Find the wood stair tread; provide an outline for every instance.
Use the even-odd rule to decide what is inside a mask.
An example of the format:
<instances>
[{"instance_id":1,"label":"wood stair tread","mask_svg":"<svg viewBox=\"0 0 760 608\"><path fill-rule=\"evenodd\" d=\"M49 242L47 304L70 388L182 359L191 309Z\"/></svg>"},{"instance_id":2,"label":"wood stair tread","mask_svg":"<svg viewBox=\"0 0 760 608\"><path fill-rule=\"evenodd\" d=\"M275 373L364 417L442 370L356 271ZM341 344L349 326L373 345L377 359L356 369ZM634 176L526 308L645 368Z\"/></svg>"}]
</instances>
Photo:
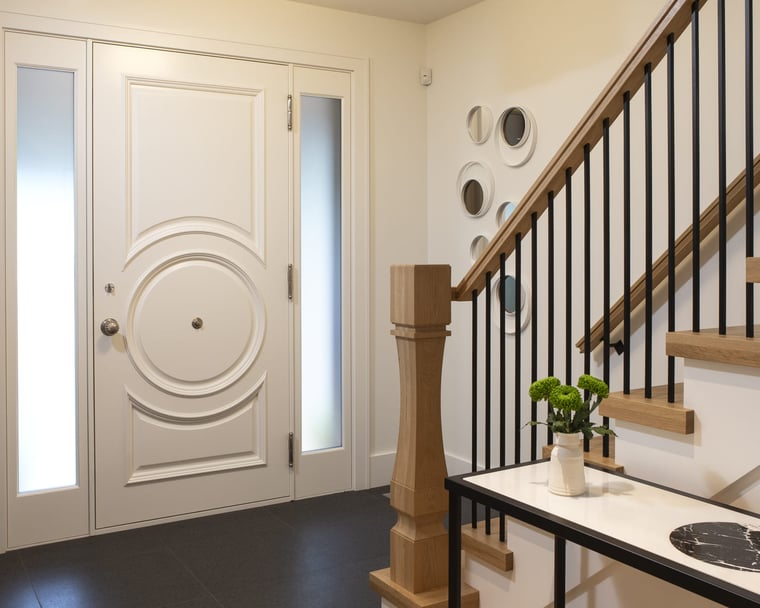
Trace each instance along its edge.
<instances>
[{"instance_id":1,"label":"wood stair tread","mask_svg":"<svg viewBox=\"0 0 760 608\"><path fill-rule=\"evenodd\" d=\"M651 398L645 398L643 389L636 389L627 394L621 393L611 393L602 403L599 408L599 413L604 416L672 432L691 435L694 431L694 411L684 407L683 384L679 383L674 386L675 392L675 403L669 403L667 397L667 386L660 386L652 387Z\"/></svg>"},{"instance_id":2,"label":"wood stair tread","mask_svg":"<svg viewBox=\"0 0 760 608\"><path fill-rule=\"evenodd\" d=\"M760 337L747 338L745 327L728 327L725 335L720 335L717 329L704 329L699 332L686 331L670 332L666 334L666 355L672 356L752 367L760 367ZM760 336L760 325L755 325L755 335Z\"/></svg>"},{"instance_id":3,"label":"wood stair tread","mask_svg":"<svg viewBox=\"0 0 760 608\"><path fill-rule=\"evenodd\" d=\"M584 452L584 458L585 462L599 466L607 470L615 472L624 472L624 466L614 461L615 453L615 447L614 436L610 436L610 444L609 457L603 457L603 441L602 437L596 436L590 441L589 452ZM542 454L543 458L549 458L553 447L552 443L542 447Z\"/></svg>"},{"instance_id":4,"label":"wood stair tread","mask_svg":"<svg viewBox=\"0 0 760 608\"><path fill-rule=\"evenodd\" d=\"M399 608L447 608L449 604L448 599L448 586L444 586L418 593L414 593L395 581L391 576L390 568L380 569L369 573L370 588ZM478 608L480 604L478 590L463 582L461 593L461 608Z\"/></svg>"},{"instance_id":5,"label":"wood stair tread","mask_svg":"<svg viewBox=\"0 0 760 608\"><path fill-rule=\"evenodd\" d=\"M760 283L760 258L755 257L751 257L746 259L746 282L751 283Z\"/></svg>"},{"instance_id":6,"label":"wood stair tread","mask_svg":"<svg viewBox=\"0 0 760 608\"><path fill-rule=\"evenodd\" d=\"M500 521L498 517L491 519L491 535L486 534L485 522L480 521L477 528L472 528L471 524L463 525L461 531L462 537L462 548L474 557L503 572L511 571L513 567L513 552L508 548L507 543L499 540ZM505 529L507 524L505 519Z\"/></svg>"}]
</instances>

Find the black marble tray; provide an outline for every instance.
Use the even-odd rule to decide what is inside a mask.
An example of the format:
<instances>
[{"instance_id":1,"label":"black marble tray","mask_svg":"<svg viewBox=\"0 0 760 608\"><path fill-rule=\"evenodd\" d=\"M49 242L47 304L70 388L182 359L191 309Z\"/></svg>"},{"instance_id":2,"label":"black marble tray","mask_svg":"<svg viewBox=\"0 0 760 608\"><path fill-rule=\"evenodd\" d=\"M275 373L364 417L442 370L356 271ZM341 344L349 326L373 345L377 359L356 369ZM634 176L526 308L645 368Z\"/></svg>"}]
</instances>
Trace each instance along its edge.
<instances>
[{"instance_id":1,"label":"black marble tray","mask_svg":"<svg viewBox=\"0 0 760 608\"><path fill-rule=\"evenodd\" d=\"M699 522L681 526L672 531L670 535L670 541L675 548L687 555L704 562L727 568L744 571L760 572L760 529L753 529L736 522Z\"/></svg>"}]
</instances>

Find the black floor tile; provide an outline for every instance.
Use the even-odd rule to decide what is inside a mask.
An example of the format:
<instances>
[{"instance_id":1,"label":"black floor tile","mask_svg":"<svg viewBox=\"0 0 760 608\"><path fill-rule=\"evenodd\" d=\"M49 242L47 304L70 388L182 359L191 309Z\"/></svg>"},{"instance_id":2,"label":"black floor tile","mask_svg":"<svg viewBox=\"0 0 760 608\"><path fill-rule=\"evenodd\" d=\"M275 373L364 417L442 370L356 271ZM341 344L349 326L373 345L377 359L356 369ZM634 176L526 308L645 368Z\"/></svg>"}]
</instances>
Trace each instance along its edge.
<instances>
[{"instance_id":1,"label":"black floor tile","mask_svg":"<svg viewBox=\"0 0 760 608\"><path fill-rule=\"evenodd\" d=\"M389 555L389 531L394 522L374 517L352 518L326 525L314 524L298 529L295 550L298 554L297 560L303 563L307 572L309 563L327 563L344 564L381 555Z\"/></svg>"},{"instance_id":2,"label":"black floor tile","mask_svg":"<svg viewBox=\"0 0 760 608\"><path fill-rule=\"evenodd\" d=\"M240 605L249 608L344 608L378 608L381 600L368 588L369 571L387 567L389 560L389 531L397 519L386 497L377 491L347 493L282 504L31 548L0 555L0 608L233 608Z\"/></svg>"},{"instance_id":3,"label":"black floor tile","mask_svg":"<svg viewBox=\"0 0 760 608\"><path fill-rule=\"evenodd\" d=\"M240 580L261 581L277 576L281 571L292 571L298 560L298 552L294 550L295 540L295 531L262 531L255 535L242 534L237 537L230 537L223 539L205 539L201 542L186 544L176 553L197 579L208 588L213 590L233 584Z\"/></svg>"},{"instance_id":4,"label":"black floor tile","mask_svg":"<svg viewBox=\"0 0 760 608\"><path fill-rule=\"evenodd\" d=\"M273 579L258 582L244 581L214 593L226 608L302 608L307 606L311 608L379 608L381 599L369 589L369 570L359 563L355 563L304 573L294 571Z\"/></svg>"},{"instance_id":5,"label":"black floor tile","mask_svg":"<svg viewBox=\"0 0 760 608\"><path fill-rule=\"evenodd\" d=\"M349 492L281 504L270 507L272 514L284 522L294 527L298 527L312 523L324 525L343 521L347 517L370 513L376 513L378 509L389 506L388 499L375 492L367 492Z\"/></svg>"},{"instance_id":6,"label":"black floor tile","mask_svg":"<svg viewBox=\"0 0 760 608\"><path fill-rule=\"evenodd\" d=\"M280 530L287 531L289 527L270 513L268 507L261 507L218 515L181 521L157 527L157 533L161 540L174 547L181 547L187 545L210 543L216 541L222 543L234 538L242 536L254 537L262 532Z\"/></svg>"},{"instance_id":7,"label":"black floor tile","mask_svg":"<svg viewBox=\"0 0 760 608\"><path fill-rule=\"evenodd\" d=\"M0 608L41 608L20 558L17 553L8 553L0 556Z\"/></svg>"},{"instance_id":8,"label":"black floor tile","mask_svg":"<svg viewBox=\"0 0 760 608\"><path fill-rule=\"evenodd\" d=\"M167 604L161 607L163 608L223 608L222 604L217 601L212 595L206 593L203 597L185 602L174 604Z\"/></svg>"},{"instance_id":9,"label":"black floor tile","mask_svg":"<svg viewBox=\"0 0 760 608\"><path fill-rule=\"evenodd\" d=\"M98 608L102 607L117 608L156 608L188 601L205 596L207 592L168 550L164 551L130 555L119 558L115 557L99 561L90 561L60 565L31 568L29 573L32 583L43 608Z\"/></svg>"},{"instance_id":10,"label":"black floor tile","mask_svg":"<svg viewBox=\"0 0 760 608\"><path fill-rule=\"evenodd\" d=\"M96 562L159 550L165 546L157 533L157 527L149 527L129 531L97 535L89 537L39 546L21 550L17 552L28 568L73 564L77 563Z\"/></svg>"}]
</instances>

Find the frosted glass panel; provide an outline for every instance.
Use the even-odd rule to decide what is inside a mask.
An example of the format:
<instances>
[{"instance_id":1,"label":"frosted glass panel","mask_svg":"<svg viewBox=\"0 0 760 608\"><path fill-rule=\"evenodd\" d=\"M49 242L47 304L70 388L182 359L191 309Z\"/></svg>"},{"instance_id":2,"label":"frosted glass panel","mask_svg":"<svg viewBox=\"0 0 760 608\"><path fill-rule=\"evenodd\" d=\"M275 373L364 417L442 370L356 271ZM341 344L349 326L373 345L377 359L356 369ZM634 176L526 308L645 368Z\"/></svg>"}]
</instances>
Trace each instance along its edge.
<instances>
[{"instance_id":1,"label":"frosted glass panel","mask_svg":"<svg viewBox=\"0 0 760 608\"><path fill-rule=\"evenodd\" d=\"M342 445L341 334L341 99L301 96L301 290L302 452L338 447Z\"/></svg>"},{"instance_id":2,"label":"frosted glass panel","mask_svg":"<svg viewBox=\"0 0 760 608\"><path fill-rule=\"evenodd\" d=\"M74 73L40 69L18 68L17 95L17 243L18 365L18 491L22 493L76 485L76 257L74 147Z\"/></svg>"}]
</instances>

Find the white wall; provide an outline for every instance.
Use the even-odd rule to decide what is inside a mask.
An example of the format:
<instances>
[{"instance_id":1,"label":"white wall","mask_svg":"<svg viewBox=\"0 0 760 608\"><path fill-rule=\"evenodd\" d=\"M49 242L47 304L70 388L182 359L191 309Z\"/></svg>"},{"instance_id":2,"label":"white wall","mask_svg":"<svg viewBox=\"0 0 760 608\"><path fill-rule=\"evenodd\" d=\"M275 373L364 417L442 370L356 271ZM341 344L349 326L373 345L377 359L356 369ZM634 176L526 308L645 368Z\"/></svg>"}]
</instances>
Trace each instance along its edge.
<instances>
[{"instance_id":1,"label":"white wall","mask_svg":"<svg viewBox=\"0 0 760 608\"><path fill-rule=\"evenodd\" d=\"M455 285L470 267L469 243L480 233L491 239L497 231L496 209L503 200L518 203L661 10L664 0L630 3L585 0L570 7L547 0L486 1L428 26L428 57L435 74L428 98L428 210L430 263L451 263ZM469 470L471 440L469 427L471 304L453 303L452 335L446 347L443 387L444 441L452 473ZM466 113L474 105L490 106L495 118L512 105L524 106L534 114L538 133L534 156L522 167L509 167L502 160L494 135L482 146L472 143L465 128ZM690 42L687 35L676 43L676 115L678 234L691 224L691 171ZM743 36L740 5L730 5L728 13L729 84L729 97L728 181L740 172L744 147L742 64ZM666 214L665 62L656 67L653 78L654 124L654 258L666 250ZM643 213L644 191L642 93L632 99L632 278L637 279L644 272ZM701 14L702 144L717 149L715 15L712 3ZM466 216L456 189L458 171L469 161L478 161L490 168L495 178L495 197L490 211L480 218ZM612 302L622 295L622 202L620 150L621 121L612 124ZM573 341L583 336L583 171L573 176L574 230ZM729 241L729 324L743 320L743 212L729 221L729 235L739 235ZM717 249L714 241L703 250L701 297L703 327L717 326ZM654 335L654 385L666 383L664 334L668 323L663 291L655 296ZM592 232L601 241L601 158L599 146L592 151ZM702 153L702 209L717 195L717 162L714 154ZM679 274L677 298L677 329L691 328L691 282ZM543 276L539 277L539 377L545 373L546 295ZM530 379L530 323L522 333L521 395L526 394ZM564 252L564 190L556 194L556 251ZM561 316L556 326L555 374L564 375L564 323ZM641 314L637 313L631 343L632 352L643 352L644 332ZM622 357L611 357L611 390L622 390ZM547 241L544 216L539 221L538 268L545 268ZM643 355L632 361L632 389L643 386ZM492 408L497 401L497 330L491 327L494 357ZM529 286L531 235L523 241L524 283ZM565 301L564 267L560 252L557 261L557 297ZM601 349L595 350L591 372L601 376ZM602 316L601 296L594 296L592 323ZM507 336L507 369L513 369L513 336ZM583 357L574 352L573 377L582 372ZM592 260L592 276L601 275L602 255ZM483 345L483 300L481 296L479 344ZM527 459L528 429L523 429L523 457ZM513 452L510 427L508 434L507 463ZM508 399L512 400L514 377L508 380ZM507 261L507 273L514 272L513 255ZM760 125L755 121L755 141L760 141ZM677 378L682 377L683 363L677 362Z\"/></svg>"},{"instance_id":2,"label":"white wall","mask_svg":"<svg viewBox=\"0 0 760 608\"><path fill-rule=\"evenodd\" d=\"M426 261L426 154L425 91L418 83L418 70L424 58L424 28L420 25L347 13L284 0L220 0L213 2L185 2L181 0L132 0L128 3L102 2L87 0L2 0L0 10L70 20L312 52L370 59L370 212L371 234L370 303L370 415L371 453L386 456L373 459L372 485L386 484L389 479L398 426L398 377L395 346L389 334L389 266L394 263L417 263Z\"/></svg>"},{"instance_id":3,"label":"white wall","mask_svg":"<svg viewBox=\"0 0 760 608\"><path fill-rule=\"evenodd\" d=\"M502 201L518 202L659 13L664 0L648 0L634 3L585 0L569 4L543 0L486 1L428 26L428 62L435 76L428 97L428 181L429 263L451 263L454 284L458 282L472 263L469 254L470 241L479 233L491 238L496 232L495 210ZM447 342L443 390L444 437L450 465L469 460L470 438L466 415L470 401L469 375L470 305L453 303L452 338ZM517 169L504 165L493 138L479 146L471 142L465 128L465 115L473 105L489 105L496 119L508 106L525 106L536 118L538 136L533 158ZM485 216L473 220L462 211L456 188L457 175L466 162L475 160L489 166L495 177L494 205Z\"/></svg>"},{"instance_id":4,"label":"white wall","mask_svg":"<svg viewBox=\"0 0 760 608\"><path fill-rule=\"evenodd\" d=\"M566 5L548 0L486 1L428 26L428 61L435 77L428 96L428 210L430 263L450 263L455 285L470 267L469 244L477 234L492 237L496 232L495 211L501 201L519 201L662 8L664 0L630 3L587 0ZM708 416L708 403L689 403L705 419L694 436L676 437L621 422L617 458L631 474L711 495L753 467L743 436L731 456L714 447L731 435ZM569 553L570 606L714 605L620 566L608 567L608 562L588 553ZM481 607L502 606L507 599L519 605L550 605L549 581L543 575L551 569L550 537L525 526L510 523L510 547L515 551L516 570L505 577L468 558L465 578L481 591ZM452 336L447 343L443 380L444 441L450 474L470 470L470 304L453 304ZM518 169L504 165L492 138L481 146L471 142L465 128L465 115L473 105L488 105L496 118L508 106L525 106L535 115L539 138L533 159ZM460 169L471 160L490 166L495 178L494 204L486 215L473 220L462 211L455 183ZM742 234L729 242L729 323L741 321L744 243ZM741 105L729 109L729 182L739 171L737 155L743 154ZM716 306L717 260L703 260L702 297L704 319L712 319ZM703 78L703 138L715 144L715 78ZM714 9L703 14L703 68L707 74L714 70ZM665 160L662 118L655 123L655 183L663 185ZM662 253L667 218L661 193L655 202L655 257ZM703 158L703 208L716 194L715 158ZM677 86L687 84L690 69L687 40L676 47ZM682 96L676 124L678 142L688 142L691 116L686 96ZM678 200L691 200L687 159L678 164ZM744 39L734 13L729 13L729 53L740 51ZM638 223L634 231L634 280L643 270L643 245ZM664 338L653 345L656 355L655 384L664 382ZM757 509L757 475L753 475L739 504ZM744 406L722 416L724 425L743 417L757 397L742 395ZM641 160L634 168L634 205L643 203ZM509 401L513 392L512 337L508 335L507 378ZM679 309L689 308L690 282L679 281ZM655 105L664 104L663 70L654 77ZM664 336L666 309L660 309L654 317L655 336ZM576 174L573 191L576 208L582 209L582 174ZM613 299L622 292L620 261L613 273ZM696 391L734 401L719 386L710 392L697 388L687 392L687 400ZM740 62L729 61L729 80L741 83ZM620 389L620 358L613 358L613 389ZM521 395L527 393L530 367L524 357ZM582 284L583 272L580 254L574 256L576 282ZM573 337L580 338L584 330L576 308ZM688 214L679 213L677 234L691 222ZM632 336L632 348L641 350L643 329ZM641 147L642 124L634 124L635 147ZM689 313L678 316L678 328L690 327ZM592 152L592 174L598 179L600 161ZM497 395L498 364L493 364L493 395ZM539 239L539 260L545 259L546 238ZM494 360L498 358L497 332L492 328ZM575 244L582 247L582 226L577 224ZM556 227L563 227L564 213L559 208ZM563 377L563 358L560 354L556 372ZM576 355L575 378L580 371L582 357ZM729 92L729 103L738 103L741 96ZM620 205L619 191L613 189L613 205ZM597 357L591 371L602 375ZM526 431L523 435L523 458L527 458ZM528 330L523 333L523 347L531 338ZM512 445L507 449L507 463L512 462ZM561 278L557 296L565 298ZM556 244L562 252L563 238L559 234ZM591 318L594 322L601 314L598 306ZM642 376L637 362L633 378ZM742 223L731 221L729 232ZM678 363L679 378L683 373L683 362ZM545 329L538 329L542 345ZM560 321L557 336L565 330ZM482 431L479 458L482 465ZM542 351L539 376L543 374Z\"/></svg>"}]
</instances>

